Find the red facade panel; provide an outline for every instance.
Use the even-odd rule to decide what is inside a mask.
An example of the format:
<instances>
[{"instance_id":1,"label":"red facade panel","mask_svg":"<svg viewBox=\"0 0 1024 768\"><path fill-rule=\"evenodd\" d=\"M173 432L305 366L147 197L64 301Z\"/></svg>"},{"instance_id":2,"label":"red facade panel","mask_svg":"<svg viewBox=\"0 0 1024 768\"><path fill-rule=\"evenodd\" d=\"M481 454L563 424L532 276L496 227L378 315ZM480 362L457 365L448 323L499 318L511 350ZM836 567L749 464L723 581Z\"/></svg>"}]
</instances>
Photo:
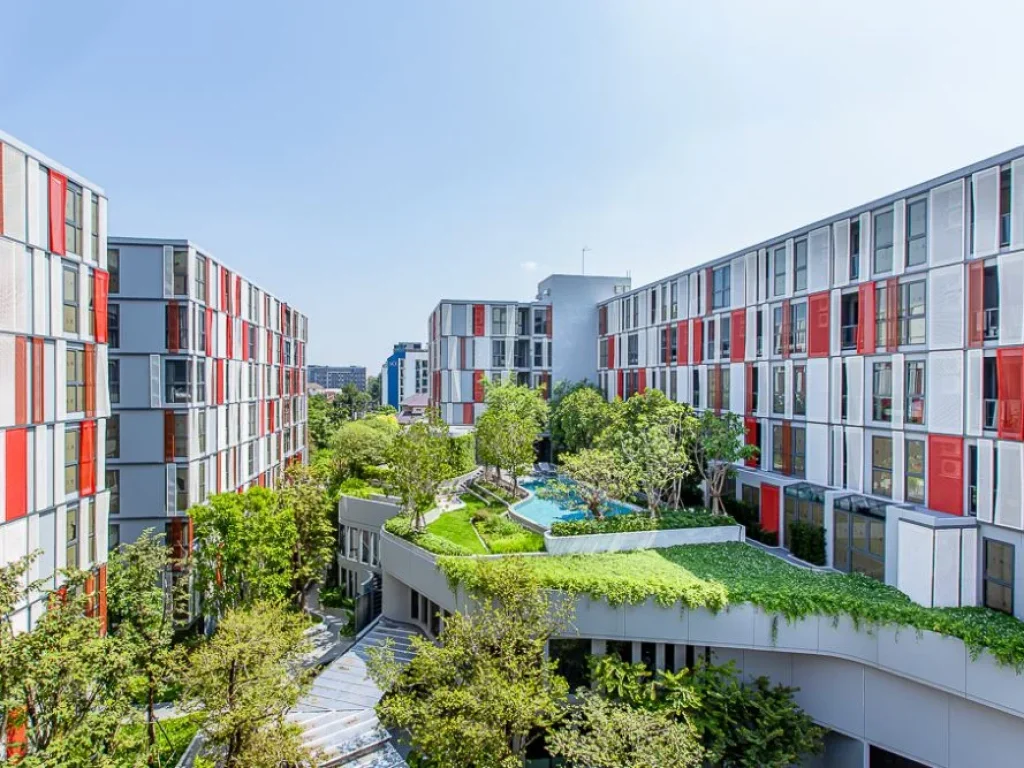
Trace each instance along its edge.
<instances>
[{"instance_id":1,"label":"red facade panel","mask_svg":"<svg viewBox=\"0 0 1024 768\"><path fill-rule=\"evenodd\" d=\"M225 318L226 326L226 337L225 335L226 344L225 357L231 359L234 354L234 319L230 314ZM284 348L282 343L282 359Z\"/></svg>"},{"instance_id":2,"label":"red facade panel","mask_svg":"<svg viewBox=\"0 0 1024 768\"><path fill-rule=\"evenodd\" d=\"M225 400L225 376L224 365L225 363L223 359L218 359L216 362L216 387L217 405L224 404Z\"/></svg>"},{"instance_id":3,"label":"red facade panel","mask_svg":"<svg viewBox=\"0 0 1024 768\"><path fill-rule=\"evenodd\" d=\"M546 310L547 318L546 316L547 337L551 338L553 334L553 307L549 304Z\"/></svg>"},{"instance_id":4,"label":"red facade panel","mask_svg":"<svg viewBox=\"0 0 1024 768\"><path fill-rule=\"evenodd\" d=\"M606 367L610 369L614 369L616 364L615 351L615 336L609 336L607 340L607 356Z\"/></svg>"},{"instance_id":5,"label":"red facade panel","mask_svg":"<svg viewBox=\"0 0 1024 768\"><path fill-rule=\"evenodd\" d=\"M768 532L779 533L780 505L780 487L766 483L762 483L760 491L761 495L761 501L760 520L762 529Z\"/></svg>"},{"instance_id":6,"label":"red facade panel","mask_svg":"<svg viewBox=\"0 0 1024 768\"><path fill-rule=\"evenodd\" d=\"M55 171L49 170L49 191L48 195L49 209L49 229L50 251L55 254L64 255L66 250L65 235L65 216L67 185L66 177Z\"/></svg>"},{"instance_id":7,"label":"red facade panel","mask_svg":"<svg viewBox=\"0 0 1024 768\"><path fill-rule=\"evenodd\" d=\"M481 336L485 335L485 306L481 304L475 304L473 307L473 336Z\"/></svg>"},{"instance_id":8,"label":"red facade panel","mask_svg":"<svg viewBox=\"0 0 1024 768\"><path fill-rule=\"evenodd\" d=\"M982 347L984 342L984 261L973 261L968 264L968 347Z\"/></svg>"},{"instance_id":9,"label":"red facade panel","mask_svg":"<svg viewBox=\"0 0 1024 768\"><path fill-rule=\"evenodd\" d=\"M108 305L109 273L105 271L96 269L94 273L94 295L95 317L95 338L98 343L106 343L108 339Z\"/></svg>"},{"instance_id":10,"label":"red facade panel","mask_svg":"<svg viewBox=\"0 0 1024 768\"><path fill-rule=\"evenodd\" d=\"M744 418L744 441L747 446L757 446L757 433L758 423L757 419L750 417ZM749 467L755 467L759 466L759 458L749 458L745 460L745 465ZM748 364L748 371L752 366Z\"/></svg>"},{"instance_id":11,"label":"red facade panel","mask_svg":"<svg viewBox=\"0 0 1024 768\"><path fill-rule=\"evenodd\" d=\"M9 522L27 515L28 486L27 461L27 429L7 429L5 435L5 519Z\"/></svg>"},{"instance_id":12,"label":"red facade panel","mask_svg":"<svg viewBox=\"0 0 1024 768\"><path fill-rule=\"evenodd\" d=\"M638 372L638 381L637 392L641 394L646 393L647 385L647 372L646 368L641 368Z\"/></svg>"},{"instance_id":13,"label":"red facade panel","mask_svg":"<svg viewBox=\"0 0 1024 768\"><path fill-rule=\"evenodd\" d=\"M177 353L179 350L179 306L177 302L173 301L169 301L167 305L166 318L167 327L166 332L166 342L168 353Z\"/></svg>"},{"instance_id":14,"label":"red facade panel","mask_svg":"<svg viewBox=\"0 0 1024 768\"><path fill-rule=\"evenodd\" d=\"M693 318L693 342L691 354L691 363L696 365L702 363L703 341L703 320L700 318Z\"/></svg>"},{"instance_id":15,"label":"red facade panel","mask_svg":"<svg viewBox=\"0 0 1024 768\"><path fill-rule=\"evenodd\" d=\"M963 515L964 493L964 458L963 441L962 437L928 434L928 502L930 508L955 515Z\"/></svg>"},{"instance_id":16,"label":"red facade panel","mask_svg":"<svg viewBox=\"0 0 1024 768\"><path fill-rule=\"evenodd\" d=\"M474 423L474 407L472 403L463 403L463 415L462 422L466 425L470 425Z\"/></svg>"},{"instance_id":17,"label":"red facade panel","mask_svg":"<svg viewBox=\"0 0 1024 768\"><path fill-rule=\"evenodd\" d=\"M858 289L859 297L859 302L857 334L857 354L873 354L875 350L875 288L874 283L869 282L860 285Z\"/></svg>"},{"instance_id":18,"label":"red facade panel","mask_svg":"<svg viewBox=\"0 0 1024 768\"><path fill-rule=\"evenodd\" d=\"M240 356L243 361L248 361L249 333L249 326L248 322L243 320L241 323L241 345Z\"/></svg>"},{"instance_id":19,"label":"red facade panel","mask_svg":"<svg viewBox=\"0 0 1024 768\"><path fill-rule=\"evenodd\" d=\"M484 402L485 396L485 390L484 383L485 375L484 371L477 370L473 372L473 401L477 403Z\"/></svg>"},{"instance_id":20,"label":"red facade panel","mask_svg":"<svg viewBox=\"0 0 1024 768\"><path fill-rule=\"evenodd\" d=\"M230 313L230 274L226 268L221 267L220 272L221 277L220 281L221 295L221 301L220 310L225 311Z\"/></svg>"},{"instance_id":21,"label":"red facade panel","mask_svg":"<svg viewBox=\"0 0 1024 768\"><path fill-rule=\"evenodd\" d=\"M886 283L886 350L890 352L897 351L899 344L899 278L890 278Z\"/></svg>"},{"instance_id":22,"label":"red facade panel","mask_svg":"<svg viewBox=\"0 0 1024 768\"><path fill-rule=\"evenodd\" d=\"M688 322L684 320L678 323L677 328L678 363L681 365L689 365L689 333Z\"/></svg>"},{"instance_id":23,"label":"red facade panel","mask_svg":"<svg viewBox=\"0 0 1024 768\"><path fill-rule=\"evenodd\" d=\"M1001 348L997 350L998 402L997 419L998 435L1000 439L1024 440L1024 348Z\"/></svg>"},{"instance_id":24,"label":"red facade panel","mask_svg":"<svg viewBox=\"0 0 1024 768\"><path fill-rule=\"evenodd\" d=\"M234 311L235 315L240 316L242 311L241 290L242 287L241 282L241 277L238 275L235 276L235 298Z\"/></svg>"},{"instance_id":25,"label":"red facade panel","mask_svg":"<svg viewBox=\"0 0 1024 768\"><path fill-rule=\"evenodd\" d=\"M808 301L808 326L809 330L808 353L810 357L828 357L830 349L830 295L828 290L809 296Z\"/></svg>"},{"instance_id":26,"label":"red facade panel","mask_svg":"<svg viewBox=\"0 0 1024 768\"><path fill-rule=\"evenodd\" d=\"M624 386L625 374L624 370L619 369L617 373L617 386L616 395L619 399L624 397Z\"/></svg>"},{"instance_id":27,"label":"red facade panel","mask_svg":"<svg viewBox=\"0 0 1024 768\"><path fill-rule=\"evenodd\" d=\"M96 461L96 421L84 421L81 425L80 469L79 473L80 495L85 496L93 495L95 491Z\"/></svg>"},{"instance_id":28,"label":"red facade panel","mask_svg":"<svg viewBox=\"0 0 1024 768\"><path fill-rule=\"evenodd\" d=\"M731 321L731 353L730 358L732 362L741 362L745 360L746 317L746 312L743 308L732 312Z\"/></svg>"}]
</instances>

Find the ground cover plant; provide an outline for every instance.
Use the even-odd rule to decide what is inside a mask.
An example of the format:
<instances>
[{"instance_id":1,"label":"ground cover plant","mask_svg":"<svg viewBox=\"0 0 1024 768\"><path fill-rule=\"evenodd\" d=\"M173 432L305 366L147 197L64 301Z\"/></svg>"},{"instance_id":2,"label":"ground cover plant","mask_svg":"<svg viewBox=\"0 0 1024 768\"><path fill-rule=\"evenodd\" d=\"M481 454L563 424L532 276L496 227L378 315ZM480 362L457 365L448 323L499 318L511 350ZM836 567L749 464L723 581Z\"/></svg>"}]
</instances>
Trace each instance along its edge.
<instances>
[{"instance_id":1,"label":"ground cover plant","mask_svg":"<svg viewBox=\"0 0 1024 768\"><path fill-rule=\"evenodd\" d=\"M585 519L554 522L551 528L551 536L565 536L620 533L737 525L736 521L728 515L716 515L704 509L663 510L658 517L652 517L645 513L620 514L600 519Z\"/></svg>"},{"instance_id":2,"label":"ground cover plant","mask_svg":"<svg viewBox=\"0 0 1024 768\"><path fill-rule=\"evenodd\" d=\"M856 624L865 623L933 631L962 639L973 656L987 649L1000 663L1024 670L1024 624L1013 617L984 608L925 608L894 588L859 574L820 572L799 568L743 543L725 543L627 552L523 558L543 586L605 600L614 605L640 603L652 598L663 607L679 602L686 608L706 608L716 612L730 605L750 603L790 621L810 615L851 618ZM438 563L451 582L472 588L494 561L440 557Z\"/></svg>"}]
</instances>

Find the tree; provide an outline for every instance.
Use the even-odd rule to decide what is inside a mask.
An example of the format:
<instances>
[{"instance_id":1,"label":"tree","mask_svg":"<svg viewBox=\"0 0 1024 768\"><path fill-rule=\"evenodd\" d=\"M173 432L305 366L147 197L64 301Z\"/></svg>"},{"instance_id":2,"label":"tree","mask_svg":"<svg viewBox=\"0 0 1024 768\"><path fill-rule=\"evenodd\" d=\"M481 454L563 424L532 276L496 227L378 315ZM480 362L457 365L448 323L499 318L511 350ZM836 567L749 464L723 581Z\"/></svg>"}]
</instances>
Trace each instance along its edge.
<instances>
[{"instance_id":1,"label":"tree","mask_svg":"<svg viewBox=\"0 0 1024 768\"><path fill-rule=\"evenodd\" d=\"M413 519L414 527L421 530L425 527L424 513L433 507L442 484L448 475L448 426L440 418L436 410L430 410L425 418L414 423L401 432L393 442L389 455L391 490L400 498L403 508Z\"/></svg>"},{"instance_id":2,"label":"tree","mask_svg":"<svg viewBox=\"0 0 1024 768\"><path fill-rule=\"evenodd\" d=\"M535 444L539 439L547 423L548 407L541 391L509 382L502 384L486 383L485 401L488 408L477 422L477 438L478 452L483 462L496 467L500 475L502 470L508 471L512 478L514 490L518 492L518 478L533 465L535 457Z\"/></svg>"},{"instance_id":3,"label":"tree","mask_svg":"<svg viewBox=\"0 0 1024 768\"><path fill-rule=\"evenodd\" d=\"M108 567L108 604L114 636L121 642L130 659L133 675L137 677L146 703L147 765L156 765L156 728L155 704L162 689L175 683L180 670L181 652L173 645L175 606L187 601L187 580L182 580L182 588L169 593L164 589L163 577L169 568L174 567L162 537L148 528L134 543L123 544L110 553Z\"/></svg>"},{"instance_id":4,"label":"tree","mask_svg":"<svg viewBox=\"0 0 1024 768\"><path fill-rule=\"evenodd\" d=\"M193 652L186 667L181 702L183 710L202 714L204 729L213 745L223 748L226 768L269 764L257 760L261 750L267 746L269 735L288 738L292 762L303 759L312 761L313 757L302 749L295 731L286 724L285 714L309 687L310 673L300 667L307 646L303 637L304 621L300 615L287 611L279 602L259 601L246 608L232 608L227 611L213 636Z\"/></svg>"},{"instance_id":5,"label":"tree","mask_svg":"<svg viewBox=\"0 0 1024 768\"><path fill-rule=\"evenodd\" d=\"M310 441L314 451L321 450L327 447L331 431L329 416L332 405L321 395L312 395L307 398L308 409L307 414L307 424Z\"/></svg>"},{"instance_id":6,"label":"tree","mask_svg":"<svg viewBox=\"0 0 1024 768\"><path fill-rule=\"evenodd\" d=\"M561 472L569 479L551 481L539 492L542 497L553 499L567 509L585 512L597 519L604 519L611 501L627 497L631 492L635 482L630 467L623 462L621 455L613 451L595 448L583 450L575 454L567 454L562 457Z\"/></svg>"},{"instance_id":7,"label":"tree","mask_svg":"<svg viewBox=\"0 0 1024 768\"><path fill-rule=\"evenodd\" d=\"M381 403L381 379L379 375L370 375L367 379L366 391L369 399L374 405Z\"/></svg>"},{"instance_id":8,"label":"tree","mask_svg":"<svg viewBox=\"0 0 1024 768\"><path fill-rule=\"evenodd\" d=\"M367 468L379 465L386 461L388 451L399 430L395 417L379 416L372 416L367 418L342 424L332 437L330 443L330 448L335 457L336 469L340 479L355 476L361 476Z\"/></svg>"},{"instance_id":9,"label":"tree","mask_svg":"<svg viewBox=\"0 0 1024 768\"><path fill-rule=\"evenodd\" d=\"M716 414L710 410L705 410L699 418L694 446L694 458L697 469L704 481L712 502L712 512L719 514L726 514L721 498L726 479L734 470L733 464L757 456L758 450L756 446L744 444L745 429L743 421L738 414L727 412Z\"/></svg>"},{"instance_id":10,"label":"tree","mask_svg":"<svg viewBox=\"0 0 1024 768\"><path fill-rule=\"evenodd\" d=\"M379 719L388 727L406 730L415 753L436 768L522 768L528 745L561 719L569 688L545 653L546 640L567 625L567 609L554 606L524 564L516 559L506 559L493 569L485 569L479 589L474 592L480 603L471 614L456 613L446 618L439 645L419 636L412 639L413 659L404 669L397 664L390 646L370 651L368 666L372 678L386 693L376 708Z\"/></svg>"},{"instance_id":11,"label":"tree","mask_svg":"<svg viewBox=\"0 0 1024 768\"><path fill-rule=\"evenodd\" d=\"M581 688L577 694L577 702L565 724L549 733L546 743L552 756L561 757L573 768L590 768L595 765L604 768L687 768L701 765L702 751L693 728L684 720L676 720L666 713L654 710L638 709L610 700Z\"/></svg>"},{"instance_id":12,"label":"tree","mask_svg":"<svg viewBox=\"0 0 1024 768\"><path fill-rule=\"evenodd\" d=\"M347 383L335 397L335 402L340 404L347 412L349 418L353 420L357 419L369 411L374 402L369 393L363 390L359 390L354 383Z\"/></svg>"},{"instance_id":13,"label":"tree","mask_svg":"<svg viewBox=\"0 0 1024 768\"><path fill-rule=\"evenodd\" d=\"M280 504L293 518L296 533L291 552L292 599L297 608L304 607L309 590L322 577L334 556L335 546L335 529L332 519L332 506L324 485L316 479L309 468L301 464L295 464L287 470L284 483L278 493Z\"/></svg>"},{"instance_id":14,"label":"tree","mask_svg":"<svg viewBox=\"0 0 1024 768\"><path fill-rule=\"evenodd\" d=\"M253 487L242 493L224 493L211 496L207 504L194 506L188 512L194 523L194 535L197 545L193 560L197 588L205 597L207 614L217 616L223 614L227 609L259 601L285 600L293 584L292 559L297 543L298 535L295 520L290 510L282 505L274 491L260 487Z\"/></svg>"},{"instance_id":15,"label":"tree","mask_svg":"<svg viewBox=\"0 0 1024 768\"><path fill-rule=\"evenodd\" d=\"M562 450L574 452L593 447L601 433L608 427L612 420L613 407L595 387L584 382L567 388L561 384L556 388L556 395L552 400L550 422L552 441Z\"/></svg>"},{"instance_id":16,"label":"tree","mask_svg":"<svg viewBox=\"0 0 1024 768\"><path fill-rule=\"evenodd\" d=\"M13 667L15 660L15 635L12 620L15 608L25 595L27 578L32 564L38 557L39 551L0 566L0 733L8 734L8 720L12 713L20 711L21 701L15 694L17 688L14 684L15 676L17 672Z\"/></svg>"}]
</instances>

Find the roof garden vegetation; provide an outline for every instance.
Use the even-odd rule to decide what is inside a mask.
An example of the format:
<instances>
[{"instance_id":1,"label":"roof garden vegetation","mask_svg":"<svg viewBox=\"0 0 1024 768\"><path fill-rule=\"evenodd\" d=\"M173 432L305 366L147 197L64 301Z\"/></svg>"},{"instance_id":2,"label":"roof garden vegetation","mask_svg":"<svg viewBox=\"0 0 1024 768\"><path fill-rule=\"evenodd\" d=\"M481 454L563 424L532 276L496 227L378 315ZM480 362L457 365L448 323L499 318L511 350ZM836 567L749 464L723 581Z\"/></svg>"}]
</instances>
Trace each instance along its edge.
<instances>
[{"instance_id":1,"label":"roof garden vegetation","mask_svg":"<svg viewBox=\"0 0 1024 768\"><path fill-rule=\"evenodd\" d=\"M693 509L671 510L662 511L658 517L651 517L645 513L621 514L599 519L590 518L555 522L551 528L551 536L567 536L624 533L736 525L738 524L731 516L714 514L705 509L695 508Z\"/></svg>"},{"instance_id":2,"label":"roof garden vegetation","mask_svg":"<svg viewBox=\"0 0 1024 768\"><path fill-rule=\"evenodd\" d=\"M651 598L666 608L680 602L685 609L705 608L714 612L747 602L791 621L813 615L850 618L856 625L867 623L932 631L961 639L973 657L986 649L1002 664L1024 670L1024 624L1013 617L984 608L925 608L894 588L859 574L824 573L798 568L746 544L724 543L627 552L523 558L543 586L607 601L612 605L639 604ZM452 584L461 584L471 589L482 583L484 572L497 566L493 560L441 557L437 562Z\"/></svg>"}]
</instances>

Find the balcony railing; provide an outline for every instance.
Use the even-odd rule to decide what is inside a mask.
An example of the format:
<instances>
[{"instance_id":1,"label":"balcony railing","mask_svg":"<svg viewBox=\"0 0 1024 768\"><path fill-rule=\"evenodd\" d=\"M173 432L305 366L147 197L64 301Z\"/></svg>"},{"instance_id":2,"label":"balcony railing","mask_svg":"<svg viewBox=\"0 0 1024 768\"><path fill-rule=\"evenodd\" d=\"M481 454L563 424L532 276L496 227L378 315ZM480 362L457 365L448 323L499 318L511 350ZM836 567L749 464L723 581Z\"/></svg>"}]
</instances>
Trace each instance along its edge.
<instances>
[{"instance_id":1,"label":"balcony railing","mask_svg":"<svg viewBox=\"0 0 1024 768\"><path fill-rule=\"evenodd\" d=\"M996 429L997 424L998 400L987 398L983 400L984 416L984 429Z\"/></svg>"},{"instance_id":2,"label":"balcony railing","mask_svg":"<svg viewBox=\"0 0 1024 768\"><path fill-rule=\"evenodd\" d=\"M856 349L857 345L857 324L851 325L844 325L840 327L841 345L841 349L845 350L852 349Z\"/></svg>"},{"instance_id":3,"label":"balcony railing","mask_svg":"<svg viewBox=\"0 0 1024 768\"><path fill-rule=\"evenodd\" d=\"M999 308L986 308L984 311L984 340L997 340L999 335Z\"/></svg>"}]
</instances>

